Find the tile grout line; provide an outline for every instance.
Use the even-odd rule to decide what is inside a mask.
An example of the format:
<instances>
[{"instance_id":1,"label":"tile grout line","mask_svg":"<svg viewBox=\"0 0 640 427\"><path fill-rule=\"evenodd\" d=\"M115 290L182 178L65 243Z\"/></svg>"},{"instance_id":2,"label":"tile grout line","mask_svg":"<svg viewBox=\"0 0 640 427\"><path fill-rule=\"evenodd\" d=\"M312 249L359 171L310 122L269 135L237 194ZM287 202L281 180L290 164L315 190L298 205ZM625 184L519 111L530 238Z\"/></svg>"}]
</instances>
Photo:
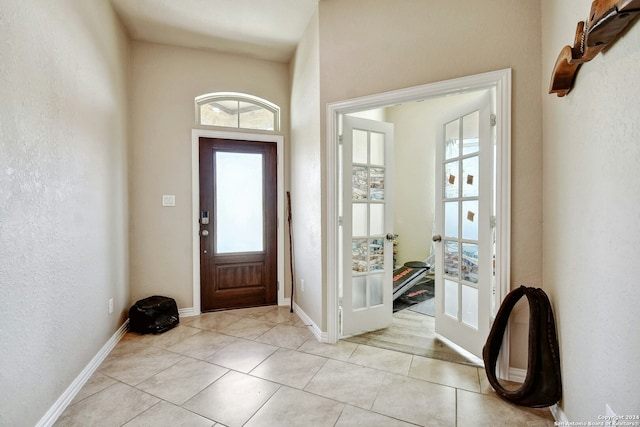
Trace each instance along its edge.
<instances>
[{"instance_id":1,"label":"tile grout line","mask_svg":"<svg viewBox=\"0 0 640 427\"><path fill-rule=\"evenodd\" d=\"M362 364L352 361L360 346L378 348L374 346L357 343L348 355L346 360L309 351L299 350L303 345L315 337L308 338L295 348L283 347L277 343L282 341L275 338L276 344L261 342L259 339L280 325L297 327L287 322L276 322L266 319L259 320L250 316L233 314L237 317L272 325L268 330L253 338L241 337L222 332L216 329L208 329L198 326L192 326L191 322L182 324L188 328L199 329L197 333L186 336L176 335L177 342L172 342L169 338L170 348L202 332L210 332L228 337L234 340L225 344L203 359L184 354L160 345L152 340L141 344L148 348L153 348L170 353L180 358L168 366L133 385L128 384L101 371L99 367L96 372L116 382L85 397L74 404L79 403L119 383L159 400L143 411L126 421L123 425L146 413L151 409L156 408L159 403L164 402L218 424L215 420L183 407L189 401L222 378L233 372L269 382L278 386L268 399L261 404L247 419L243 425L249 422L269 402L285 387L335 402L343 406L334 424L338 423L348 406L366 411L375 414L411 424L414 423L381 413L373 410L374 404L379 397L384 385L384 380L394 375L408 379L455 389L454 412L454 426L459 425L460 393L461 389L485 397L492 395L483 393L480 368L476 365L475 376L478 392L411 376L410 373L416 362L416 355L410 354L408 366L403 373L386 370L383 363L382 368ZM360 368L373 369L384 374L383 380L377 388L374 398L367 409L306 390L309 385L319 374L330 360ZM139 385L186 360L190 360L207 363L227 371L196 393L180 405L171 402L139 388ZM262 365L281 349L322 358L323 362L309 380L300 388L287 385L276 380L266 379L253 374L258 367ZM239 371L205 360L237 341L251 342L273 346L275 350L247 372ZM390 349L380 349L394 353L409 354L401 351ZM449 361L441 361L445 363L457 363Z\"/></svg>"}]
</instances>

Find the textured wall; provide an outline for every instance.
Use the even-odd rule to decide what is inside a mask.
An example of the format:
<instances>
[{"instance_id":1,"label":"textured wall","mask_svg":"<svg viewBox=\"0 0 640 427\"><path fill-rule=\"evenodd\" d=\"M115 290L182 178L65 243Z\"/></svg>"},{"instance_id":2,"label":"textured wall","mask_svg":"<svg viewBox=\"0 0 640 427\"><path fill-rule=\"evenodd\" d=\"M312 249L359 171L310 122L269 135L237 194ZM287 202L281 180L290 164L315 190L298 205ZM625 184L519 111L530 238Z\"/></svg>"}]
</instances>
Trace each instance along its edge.
<instances>
[{"instance_id":1,"label":"textured wall","mask_svg":"<svg viewBox=\"0 0 640 427\"><path fill-rule=\"evenodd\" d=\"M512 225L511 287L523 285L542 286L542 209L541 160L542 156L540 78L540 4L538 0L515 1L508 0L464 1L378 0L374 9L368 0L324 0L319 3L320 15L320 70L321 105L355 97L507 68L513 69L512 110ZM513 367L526 368L526 335L512 336L511 363ZM323 124L325 111L321 109ZM323 142L325 129L321 127ZM526 323L526 317L518 321Z\"/></svg>"},{"instance_id":2,"label":"textured wall","mask_svg":"<svg viewBox=\"0 0 640 427\"><path fill-rule=\"evenodd\" d=\"M128 41L107 1L3 0L0 9L0 156L0 314L0 425L35 425L124 321L129 302L128 292L126 95L128 52ZM114 298L114 314L108 315L108 298Z\"/></svg>"},{"instance_id":3,"label":"textured wall","mask_svg":"<svg viewBox=\"0 0 640 427\"><path fill-rule=\"evenodd\" d=\"M638 309L640 302L640 288L635 267L638 262L638 238L640 234L640 144L640 83L637 78L640 61L640 24L636 22L617 42L580 69L573 90L563 99L547 93L552 69L561 47L572 43L577 22L586 19L591 2L572 0L543 0L543 7L543 78L542 83L544 134L544 288L552 298L558 324L564 396L560 406L569 421L599 421L598 416L604 415L607 402L618 415L640 415L639 377L640 332L638 325Z\"/></svg>"},{"instance_id":4,"label":"textured wall","mask_svg":"<svg viewBox=\"0 0 640 427\"><path fill-rule=\"evenodd\" d=\"M320 68L318 44L318 18L317 13L311 20L290 67L291 79L291 136L292 140L291 155L291 186L293 210L296 287L294 294L295 301L316 325L326 331L326 325L322 324L326 311L323 301L322 240L321 222L322 218L321 201L323 196L321 192L322 172L320 132L319 73ZM305 281L304 291L300 285L300 279Z\"/></svg>"},{"instance_id":5,"label":"textured wall","mask_svg":"<svg viewBox=\"0 0 640 427\"><path fill-rule=\"evenodd\" d=\"M192 256L192 238L191 131L195 126L195 96L213 92L237 92L248 93L271 101L281 107L281 124L286 146L288 142L289 112L289 73L287 64L246 58L239 56L135 41L132 46L131 117L132 128L130 172L131 208L131 302L155 294L165 295L175 298L180 309L193 307ZM176 207L162 207L162 194L176 195Z\"/></svg>"}]
</instances>

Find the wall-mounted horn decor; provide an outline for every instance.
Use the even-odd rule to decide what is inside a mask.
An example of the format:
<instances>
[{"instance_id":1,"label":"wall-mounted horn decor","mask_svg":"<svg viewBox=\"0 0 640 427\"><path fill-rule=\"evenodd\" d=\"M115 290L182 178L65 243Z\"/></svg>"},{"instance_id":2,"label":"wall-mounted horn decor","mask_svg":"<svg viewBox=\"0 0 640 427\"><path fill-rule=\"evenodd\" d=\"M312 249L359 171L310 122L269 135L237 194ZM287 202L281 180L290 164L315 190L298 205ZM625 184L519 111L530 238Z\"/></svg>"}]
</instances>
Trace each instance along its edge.
<instances>
[{"instance_id":1,"label":"wall-mounted horn decor","mask_svg":"<svg viewBox=\"0 0 640 427\"><path fill-rule=\"evenodd\" d=\"M555 93L560 97L564 96L572 89L577 72L582 64L591 60L603 49L614 42L618 36L634 19L640 12L640 0L594 0L592 4L589 19L578 23L573 46L565 46L560 53L556 61L552 75L549 93Z\"/></svg>"}]
</instances>

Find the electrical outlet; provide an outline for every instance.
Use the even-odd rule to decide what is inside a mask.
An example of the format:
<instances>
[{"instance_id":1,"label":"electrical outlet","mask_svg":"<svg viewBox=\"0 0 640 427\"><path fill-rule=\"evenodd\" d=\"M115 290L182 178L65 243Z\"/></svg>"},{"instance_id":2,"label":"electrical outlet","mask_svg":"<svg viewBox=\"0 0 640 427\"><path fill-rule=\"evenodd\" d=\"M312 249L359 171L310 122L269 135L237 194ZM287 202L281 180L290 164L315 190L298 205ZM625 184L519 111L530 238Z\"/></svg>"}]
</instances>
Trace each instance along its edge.
<instances>
[{"instance_id":1,"label":"electrical outlet","mask_svg":"<svg viewBox=\"0 0 640 427\"><path fill-rule=\"evenodd\" d=\"M305 290L305 283L304 279L301 279L300 282L300 287L302 292L306 291Z\"/></svg>"},{"instance_id":2,"label":"electrical outlet","mask_svg":"<svg viewBox=\"0 0 640 427\"><path fill-rule=\"evenodd\" d=\"M114 310L113 299L114 298L110 298L108 301L108 313L111 314L112 314Z\"/></svg>"}]
</instances>

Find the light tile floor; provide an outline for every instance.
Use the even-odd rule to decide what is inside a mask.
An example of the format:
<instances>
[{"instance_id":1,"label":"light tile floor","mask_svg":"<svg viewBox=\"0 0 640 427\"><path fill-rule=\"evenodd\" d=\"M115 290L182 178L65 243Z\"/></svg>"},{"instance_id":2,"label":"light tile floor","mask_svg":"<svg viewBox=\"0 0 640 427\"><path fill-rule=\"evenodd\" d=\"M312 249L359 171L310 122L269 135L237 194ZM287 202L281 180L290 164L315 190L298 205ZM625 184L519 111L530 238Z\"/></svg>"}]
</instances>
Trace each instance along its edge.
<instances>
[{"instance_id":1,"label":"light tile floor","mask_svg":"<svg viewBox=\"0 0 640 427\"><path fill-rule=\"evenodd\" d=\"M552 426L554 420L548 410L523 408L508 403L498 398L489 386L482 368L343 341L334 345L319 343L302 321L286 307L274 306L203 314L199 316L182 318L179 326L161 335L126 334L56 422L56 426L409 426Z\"/></svg>"}]
</instances>

